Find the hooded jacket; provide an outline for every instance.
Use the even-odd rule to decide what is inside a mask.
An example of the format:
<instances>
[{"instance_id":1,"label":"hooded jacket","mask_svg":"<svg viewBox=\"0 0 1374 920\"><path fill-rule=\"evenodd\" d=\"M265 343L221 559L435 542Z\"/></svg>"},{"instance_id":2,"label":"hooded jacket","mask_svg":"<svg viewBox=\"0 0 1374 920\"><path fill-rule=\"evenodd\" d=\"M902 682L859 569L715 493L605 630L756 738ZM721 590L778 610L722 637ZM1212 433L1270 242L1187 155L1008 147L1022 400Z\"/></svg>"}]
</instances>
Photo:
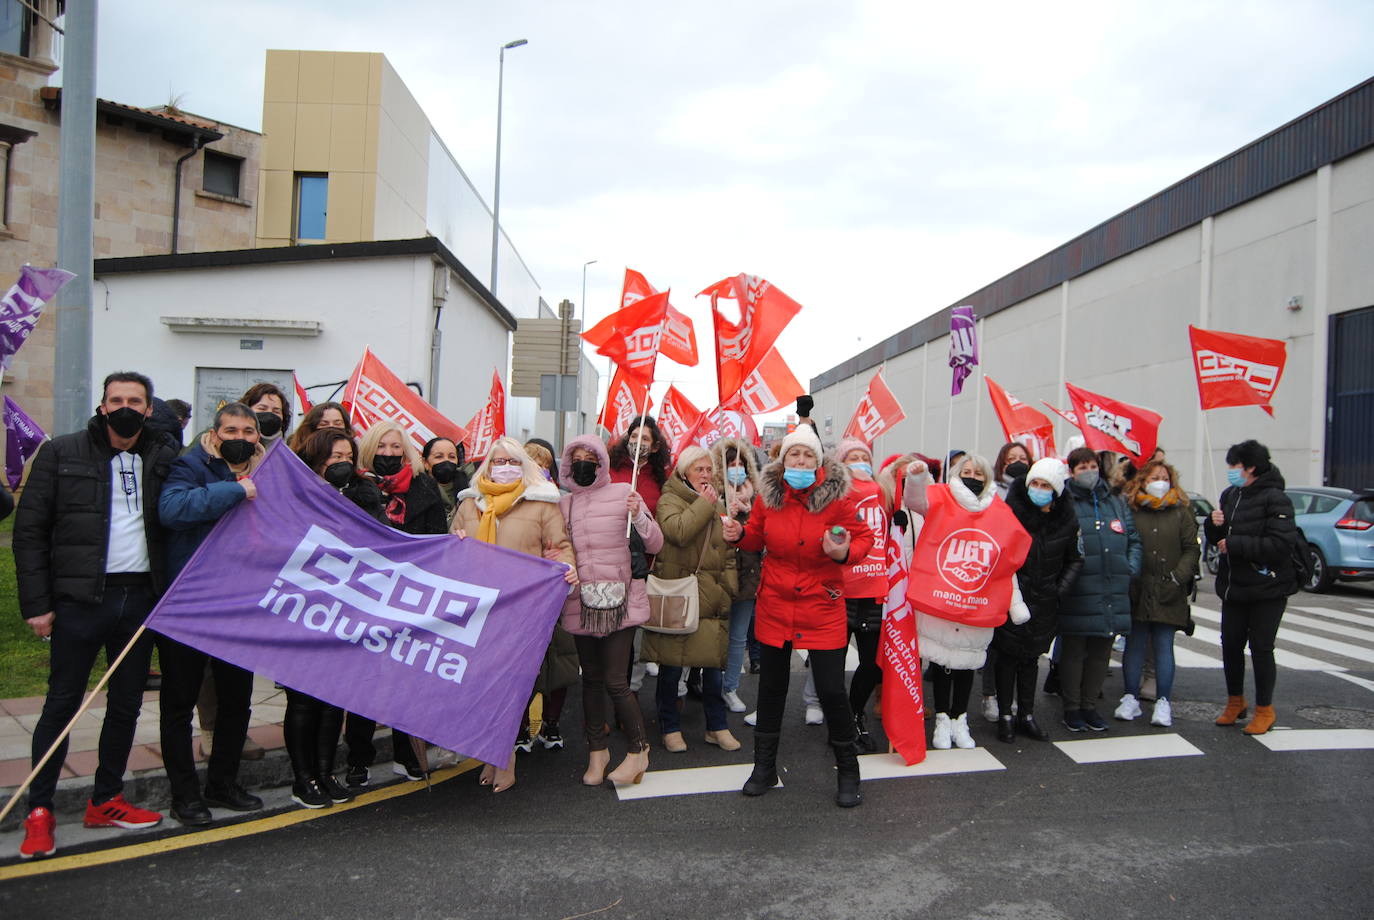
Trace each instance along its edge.
<instances>
[{"instance_id":1,"label":"hooded jacket","mask_svg":"<svg viewBox=\"0 0 1374 920\"><path fill-rule=\"evenodd\" d=\"M784 483L784 465L779 459L761 471L758 492L739 546L746 551L765 551L757 597L755 634L759 642L778 648L789 642L797 649L838 649L847 645L848 633L844 594L844 563L832 560L822 549L822 535L833 526L843 526L850 534L849 558L862 558L871 549L872 533L858 517L854 502L848 496L850 479L847 469L833 460L825 459L817 473L817 481L807 489L796 490Z\"/></svg>"},{"instance_id":2,"label":"hooded jacket","mask_svg":"<svg viewBox=\"0 0 1374 920\"><path fill-rule=\"evenodd\" d=\"M1209 546L1226 540L1226 552L1219 555L1216 591L1222 601L1244 603L1285 598L1296 591L1296 575L1292 562L1292 553L1298 537L1292 502L1284 491L1285 482L1277 466L1271 466L1248 485L1228 488L1221 493L1219 505L1226 522L1219 528L1208 519L1205 526Z\"/></svg>"},{"instance_id":3,"label":"hooded jacket","mask_svg":"<svg viewBox=\"0 0 1374 920\"><path fill-rule=\"evenodd\" d=\"M1130 495L1136 484L1128 484L1125 494L1131 504L1142 547L1142 570L1140 576L1132 585L1132 616L1135 620L1168 624L1181 629L1187 625L1190 613L1190 594L1200 561L1200 548L1197 538L1197 521L1185 492L1175 486L1159 500L1142 490Z\"/></svg>"},{"instance_id":4,"label":"hooded jacket","mask_svg":"<svg viewBox=\"0 0 1374 920\"><path fill-rule=\"evenodd\" d=\"M1131 626L1130 601L1131 581L1140 574L1142 562L1141 544L1133 516L1124 499L1111 493L1109 485L1100 479L1090 491L1071 478L1066 483L1064 493L1072 497L1079 524L1083 564L1079 575L1061 601L1058 635L1108 636L1129 633Z\"/></svg>"},{"instance_id":5,"label":"hooded jacket","mask_svg":"<svg viewBox=\"0 0 1374 920\"><path fill-rule=\"evenodd\" d=\"M575 438L566 445L559 461L559 478L569 491L559 501L576 557L578 578L582 583L619 582L628 584L627 607L620 628L637 626L647 621L649 612L645 580L632 578L629 542L626 536L627 503L631 490L629 484L613 482L610 478L608 452L598 437L587 435ZM659 552L663 542L662 532L645 504L633 523L649 554ZM594 482L587 486L578 485L572 478L572 454L578 447L590 450L599 460ZM583 625L580 592L574 591L565 604L561 618L561 626L572 635L599 635Z\"/></svg>"},{"instance_id":6,"label":"hooded jacket","mask_svg":"<svg viewBox=\"0 0 1374 920\"><path fill-rule=\"evenodd\" d=\"M993 646L999 653L1019 658L1034 658L1048 650L1057 629L1060 600L1077 578L1083 562L1079 547L1079 524L1073 500L1065 491L1056 495L1046 511L1030 501L1024 476L1013 481L1008 490L1006 502L1032 539L1030 550L1017 575L1021 595L1030 613L1030 621L1019 625L1008 622L996 628Z\"/></svg>"},{"instance_id":7,"label":"hooded jacket","mask_svg":"<svg viewBox=\"0 0 1374 920\"><path fill-rule=\"evenodd\" d=\"M211 432L203 433L192 447L173 462L160 497L159 510L162 523L168 529L167 556L168 579L175 579L220 518L245 498L246 492L225 460L220 455ZM265 457L266 450L260 441L247 465L250 476Z\"/></svg>"},{"instance_id":8,"label":"hooded jacket","mask_svg":"<svg viewBox=\"0 0 1374 920\"><path fill-rule=\"evenodd\" d=\"M712 485L721 496L728 495L724 479L726 449L733 447L745 466L749 491L749 505L757 492L759 472L753 447L740 439L724 438L712 445L710 451L713 463ZM734 548L736 555L735 565L738 579L737 601L756 599L762 563L762 553L746 551L736 544ZM735 514L736 519L745 524L749 517L749 509ZM736 491L736 487L731 487L731 491Z\"/></svg>"}]
</instances>

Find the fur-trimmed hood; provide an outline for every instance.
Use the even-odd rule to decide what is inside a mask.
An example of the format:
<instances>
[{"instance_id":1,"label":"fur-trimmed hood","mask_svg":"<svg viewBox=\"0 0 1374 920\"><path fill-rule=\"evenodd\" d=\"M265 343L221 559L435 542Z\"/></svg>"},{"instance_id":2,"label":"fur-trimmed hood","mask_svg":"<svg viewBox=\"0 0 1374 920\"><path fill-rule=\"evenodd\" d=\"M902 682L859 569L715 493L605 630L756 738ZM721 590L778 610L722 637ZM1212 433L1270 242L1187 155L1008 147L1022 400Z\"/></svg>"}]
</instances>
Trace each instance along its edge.
<instances>
[{"instance_id":1,"label":"fur-trimmed hood","mask_svg":"<svg viewBox=\"0 0 1374 920\"><path fill-rule=\"evenodd\" d=\"M754 448L745 441L734 438L723 438L711 446L710 453L713 463L711 483L718 493L725 496L724 473L726 466L726 449L733 447L744 463L749 481L757 488L760 474Z\"/></svg>"},{"instance_id":2,"label":"fur-trimmed hood","mask_svg":"<svg viewBox=\"0 0 1374 920\"><path fill-rule=\"evenodd\" d=\"M851 485L851 478L847 468L827 456L818 471L818 481L805 491L807 511L818 513L848 493ZM759 474L758 493L767 507L773 510L782 508L789 488L783 480L784 466L781 460L776 460L767 465Z\"/></svg>"}]
</instances>

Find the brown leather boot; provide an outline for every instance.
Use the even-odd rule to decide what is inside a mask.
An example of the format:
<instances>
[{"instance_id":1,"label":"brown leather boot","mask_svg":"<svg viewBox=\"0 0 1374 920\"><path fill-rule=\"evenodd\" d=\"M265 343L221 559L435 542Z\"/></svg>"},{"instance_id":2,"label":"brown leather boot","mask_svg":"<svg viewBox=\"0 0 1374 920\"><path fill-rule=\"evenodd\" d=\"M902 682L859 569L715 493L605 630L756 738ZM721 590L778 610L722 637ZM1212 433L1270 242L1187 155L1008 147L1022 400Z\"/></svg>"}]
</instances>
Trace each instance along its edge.
<instances>
[{"instance_id":1,"label":"brown leather boot","mask_svg":"<svg viewBox=\"0 0 1374 920\"><path fill-rule=\"evenodd\" d=\"M1226 707L1216 721L1216 725L1233 725L1239 719L1245 715L1247 710L1247 703L1244 696L1228 696Z\"/></svg>"},{"instance_id":2,"label":"brown leather boot","mask_svg":"<svg viewBox=\"0 0 1374 920\"><path fill-rule=\"evenodd\" d=\"M1256 735L1266 733L1271 729L1275 721L1275 712L1272 705L1257 705L1253 716L1242 732L1248 735Z\"/></svg>"}]
</instances>

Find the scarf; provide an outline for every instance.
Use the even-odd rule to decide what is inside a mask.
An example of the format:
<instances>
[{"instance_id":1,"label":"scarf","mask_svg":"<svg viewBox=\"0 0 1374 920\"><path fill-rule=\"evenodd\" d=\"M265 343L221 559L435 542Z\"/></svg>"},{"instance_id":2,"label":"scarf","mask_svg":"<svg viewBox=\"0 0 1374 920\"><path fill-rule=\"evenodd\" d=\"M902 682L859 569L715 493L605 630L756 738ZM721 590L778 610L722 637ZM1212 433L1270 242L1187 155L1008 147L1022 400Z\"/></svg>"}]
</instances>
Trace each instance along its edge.
<instances>
[{"instance_id":1,"label":"scarf","mask_svg":"<svg viewBox=\"0 0 1374 920\"><path fill-rule=\"evenodd\" d=\"M407 506L404 496L408 493L412 483L413 469L409 464L404 464L399 472L391 476L381 477L379 485L382 492L389 497L385 510L388 519L394 526L401 527L405 522Z\"/></svg>"},{"instance_id":2,"label":"scarf","mask_svg":"<svg viewBox=\"0 0 1374 920\"><path fill-rule=\"evenodd\" d=\"M1143 488L1134 496L1133 501L1136 507L1159 511L1168 508L1183 505L1188 501L1187 497L1179 488L1175 486L1161 498L1156 498L1147 492Z\"/></svg>"},{"instance_id":3,"label":"scarf","mask_svg":"<svg viewBox=\"0 0 1374 920\"><path fill-rule=\"evenodd\" d=\"M477 490L487 499L487 508L482 512L476 539L489 544L496 544L497 519L511 509L523 494L526 485L523 479L507 484L496 483L483 476L477 479Z\"/></svg>"}]
</instances>

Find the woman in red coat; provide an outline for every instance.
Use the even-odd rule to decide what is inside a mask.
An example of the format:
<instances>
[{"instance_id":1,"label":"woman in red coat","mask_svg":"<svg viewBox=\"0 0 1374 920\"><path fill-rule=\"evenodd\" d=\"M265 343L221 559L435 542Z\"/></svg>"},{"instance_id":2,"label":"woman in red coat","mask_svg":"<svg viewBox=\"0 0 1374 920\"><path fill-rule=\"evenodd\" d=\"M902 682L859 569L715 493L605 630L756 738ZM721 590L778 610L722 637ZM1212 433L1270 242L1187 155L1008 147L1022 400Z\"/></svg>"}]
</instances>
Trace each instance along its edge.
<instances>
[{"instance_id":1,"label":"woman in red coat","mask_svg":"<svg viewBox=\"0 0 1374 920\"><path fill-rule=\"evenodd\" d=\"M872 533L859 517L850 492L850 475L844 466L833 460L824 460L820 441L811 427L802 425L784 439L778 459L761 471L757 497L738 545L746 551L766 550L757 595L755 634L761 646L758 713L755 735L755 767L742 792L750 796L760 796L777 784L776 758L793 648L806 650L826 720L839 774L836 804L849 808L861 803L854 721L843 680L848 633L844 591L846 562L866 556L872 544Z\"/></svg>"}]
</instances>

